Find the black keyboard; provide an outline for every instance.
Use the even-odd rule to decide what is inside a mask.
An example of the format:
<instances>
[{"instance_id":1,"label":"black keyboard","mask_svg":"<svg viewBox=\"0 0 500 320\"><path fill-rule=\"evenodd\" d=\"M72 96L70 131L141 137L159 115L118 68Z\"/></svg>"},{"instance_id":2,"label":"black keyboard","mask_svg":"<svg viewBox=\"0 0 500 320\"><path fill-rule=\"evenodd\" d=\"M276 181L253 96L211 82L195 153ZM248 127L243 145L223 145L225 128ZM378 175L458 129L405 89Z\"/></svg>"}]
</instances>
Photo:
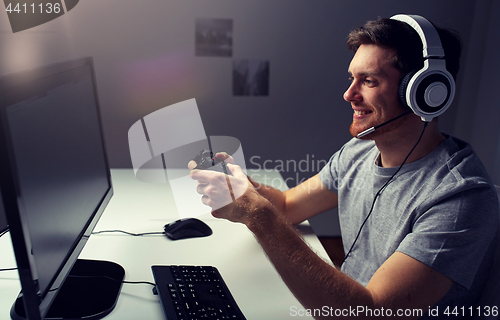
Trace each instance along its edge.
<instances>
[{"instance_id":1,"label":"black keyboard","mask_svg":"<svg viewBox=\"0 0 500 320\"><path fill-rule=\"evenodd\" d=\"M245 318L236 303L220 274L216 268L211 266L152 266L152 269L157 289L165 314L167 320L193 320L197 319L218 320L229 319L244 320Z\"/></svg>"}]
</instances>

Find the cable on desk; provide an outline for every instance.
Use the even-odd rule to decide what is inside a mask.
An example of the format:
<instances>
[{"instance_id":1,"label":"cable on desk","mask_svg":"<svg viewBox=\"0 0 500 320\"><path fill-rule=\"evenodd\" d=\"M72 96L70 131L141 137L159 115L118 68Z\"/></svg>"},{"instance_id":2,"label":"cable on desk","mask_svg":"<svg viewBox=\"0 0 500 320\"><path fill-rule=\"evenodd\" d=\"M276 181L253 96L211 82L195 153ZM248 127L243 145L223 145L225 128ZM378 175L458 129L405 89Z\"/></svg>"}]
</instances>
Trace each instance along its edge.
<instances>
[{"instance_id":1,"label":"cable on desk","mask_svg":"<svg viewBox=\"0 0 500 320\"><path fill-rule=\"evenodd\" d=\"M5 229L4 231L0 232L0 237L1 237L7 233L9 232L9 228Z\"/></svg>"},{"instance_id":2,"label":"cable on desk","mask_svg":"<svg viewBox=\"0 0 500 320\"><path fill-rule=\"evenodd\" d=\"M118 280L108 276L85 276L71 275L72 274L68 275L68 278L105 278L116 282L120 282L124 284L146 284L154 286L156 289L156 284L151 282L143 281L132 281ZM59 286L58 288L54 288L48 291L51 292L59 290Z\"/></svg>"},{"instance_id":3,"label":"cable on desk","mask_svg":"<svg viewBox=\"0 0 500 320\"><path fill-rule=\"evenodd\" d=\"M104 231L100 231L92 232L92 235L95 235L103 233L122 233L133 236L155 235L163 235L166 233L162 232L157 232L139 233L133 233L121 230L102 230Z\"/></svg>"},{"instance_id":4,"label":"cable on desk","mask_svg":"<svg viewBox=\"0 0 500 320\"><path fill-rule=\"evenodd\" d=\"M156 284L151 282L143 281L134 281L118 280L111 277L105 276L82 276L72 275L68 275L68 278L105 278L116 282L120 282L124 284L146 284L154 286L154 288L156 288ZM56 291L60 288L54 288L48 291L52 292L50 291Z\"/></svg>"},{"instance_id":5,"label":"cable on desk","mask_svg":"<svg viewBox=\"0 0 500 320\"><path fill-rule=\"evenodd\" d=\"M19 269L17 268L6 268L4 269L0 269L0 272L9 271L13 271Z\"/></svg>"},{"instance_id":6,"label":"cable on desk","mask_svg":"<svg viewBox=\"0 0 500 320\"><path fill-rule=\"evenodd\" d=\"M124 284L146 284L151 285L156 287L156 284L151 282L145 281L136 281L118 280L108 276L82 276L72 275L68 275L68 277L77 278L104 278L115 281L116 282L120 282Z\"/></svg>"}]
</instances>

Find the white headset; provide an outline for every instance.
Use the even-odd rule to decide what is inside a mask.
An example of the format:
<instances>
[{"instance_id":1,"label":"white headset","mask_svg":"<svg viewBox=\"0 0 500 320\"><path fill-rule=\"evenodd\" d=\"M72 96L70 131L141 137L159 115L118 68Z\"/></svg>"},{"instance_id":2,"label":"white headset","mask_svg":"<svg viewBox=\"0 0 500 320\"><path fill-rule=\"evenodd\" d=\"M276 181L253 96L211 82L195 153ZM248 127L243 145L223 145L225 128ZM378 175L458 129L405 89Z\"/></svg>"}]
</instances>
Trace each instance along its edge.
<instances>
[{"instance_id":1,"label":"white headset","mask_svg":"<svg viewBox=\"0 0 500 320\"><path fill-rule=\"evenodd\" d=\"M407 23L416 30L421 39L423 46L423 51L424 65L422 69L413 71L402 77L399 89L399 97L402 104L409 107L416 115L420 116L422 120L428 122L445 112L452 102L455 94L455 82L451 74L447 71L444 51L437 31L429 21L421 16L399 14L390 18Z\"/></svg>"}]
</instances>

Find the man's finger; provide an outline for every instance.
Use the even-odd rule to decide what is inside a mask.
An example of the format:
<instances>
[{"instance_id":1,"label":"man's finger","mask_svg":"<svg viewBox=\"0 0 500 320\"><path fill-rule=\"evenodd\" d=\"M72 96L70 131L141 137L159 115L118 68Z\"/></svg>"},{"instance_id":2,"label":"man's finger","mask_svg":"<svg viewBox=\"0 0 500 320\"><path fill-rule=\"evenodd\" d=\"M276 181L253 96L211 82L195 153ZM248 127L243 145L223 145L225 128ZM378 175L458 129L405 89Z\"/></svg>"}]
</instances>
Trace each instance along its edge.
<instances>
[{"instance_id":1,"label":"man's finger","mask_svg":"<svg viewBox=\"0 0 500 320\"><path fill-rule=\"evenodd\" d=\"M243 171L240 166L228 163L227 167L231 173L234 177L238 177L241 178L246 177L246 175Z\"/></svg>"},{"instance_id":2,"label":"man's finger","mask_svg":"<svg viewBox=\"0 0 500 320\"><path fill-rule=\"evenodd\" d=\"M193 160L192 160L188 162L188 168L189 170L193 170L197 165L197 163Z\"/></svg>"},{"instance_id":3,"label":"man's finger","mask_svg":"<svg viewBox=\"0 0 500 320\"><path fill-rule=\"evenodd\" d=\"M228 154L229 153L223 152L219 152L215 154L215 157L219 160L227 162L225 163L235 164L233 157Z\"/></svg>"}]
</instances>

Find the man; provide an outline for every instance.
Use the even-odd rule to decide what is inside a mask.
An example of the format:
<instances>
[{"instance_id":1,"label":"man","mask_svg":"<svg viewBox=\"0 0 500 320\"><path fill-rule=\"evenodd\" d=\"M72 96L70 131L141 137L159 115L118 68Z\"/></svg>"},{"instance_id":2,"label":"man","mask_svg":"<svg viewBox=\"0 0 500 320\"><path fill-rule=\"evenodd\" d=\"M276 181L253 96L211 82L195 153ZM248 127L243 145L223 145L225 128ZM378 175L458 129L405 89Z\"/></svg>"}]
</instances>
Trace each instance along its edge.
<instances>
[{"instance_id":1,"label":"man","mask_svg":"<svg viewBox=\"0 0 500 320\"><path fill-rule=\"evenodd\" d=\"M361 139L354 138L336 152L320 173L293 189L283 192L257 184L246 177L238 166L227 164L233 176L228 177L216 172L193 170L190 176L199 182L197 190L202 196L202 202L212 207L214 216L245 224L253 232L288 287L306 309L317 310L327 307L333 310L361 306L387 316L401 315L410 318L448 313L453 316L452 310L463 310L455 315L468 317L481 292L491 266L498 225L498 204L494 188L477 156L467 143L440 133L437 118L427 124L401 104L398 94L400 80L406 73L423 66L422 43L416 31L404 22L386 19L369 22L349 34L348 46L355 54L348 68L352 82L343 97L353 108L353 120L349 130L354 137L369 128L387 123ZM326 263L309 249L292 226L338 205L343 240L347 255L340 271ZM447 68L455 77L458 70L460 43L449 32L439 30L447 60ZM226 178L230 179L233 199L228 197ZM334 315L321 313L318 318ZM371 314L354 314L358 318ZM220 159L228 158L223 154L217 154Z\"/></svg>"}]
</instances>

